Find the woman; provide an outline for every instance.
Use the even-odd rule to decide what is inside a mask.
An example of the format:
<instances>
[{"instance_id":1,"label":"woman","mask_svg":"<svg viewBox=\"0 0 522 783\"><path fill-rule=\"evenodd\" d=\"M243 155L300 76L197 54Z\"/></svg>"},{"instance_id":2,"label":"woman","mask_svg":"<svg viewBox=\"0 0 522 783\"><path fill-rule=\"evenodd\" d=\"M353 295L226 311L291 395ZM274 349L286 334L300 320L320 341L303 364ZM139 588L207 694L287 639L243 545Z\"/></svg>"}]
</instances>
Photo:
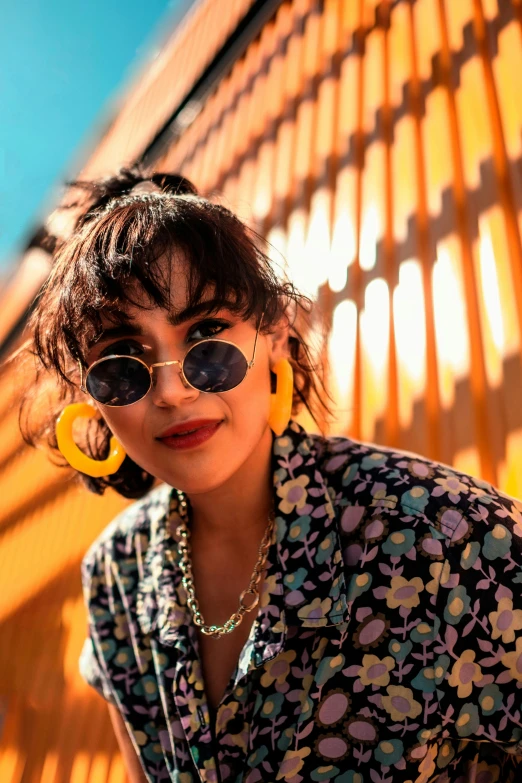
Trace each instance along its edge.
<instances>
[{"instance_id":1,"label":"woman","mask_svg":"<svg viewBox=\"0 0 522 783\"><path fill-rule=\"evenodd\" d=\"M40 383L53 374L61 391L59 407L46 418L49 445L60 449L91 491L102 493L107 486L138 500L109 525L84 557L82 572L90 631L80 662L83 674L106 700L132 781L333 781L339 783L414 781L516 781L522 773L522 505L481 481L420 457L343 438L307 434L290 416L303 405L323 416L326 397L296 324L309 308L307 300L275 276L258 240L226 209L199 197L190 183L179 177L157 174L148 179L137 169L126 169L114 178L88 186L91 203L60 250L32 317L33 349L42 367ZM34 444L38 433L29 409L23 435ZM72 421L90 415L81 438Z\"/></svg>"}]
</instances>

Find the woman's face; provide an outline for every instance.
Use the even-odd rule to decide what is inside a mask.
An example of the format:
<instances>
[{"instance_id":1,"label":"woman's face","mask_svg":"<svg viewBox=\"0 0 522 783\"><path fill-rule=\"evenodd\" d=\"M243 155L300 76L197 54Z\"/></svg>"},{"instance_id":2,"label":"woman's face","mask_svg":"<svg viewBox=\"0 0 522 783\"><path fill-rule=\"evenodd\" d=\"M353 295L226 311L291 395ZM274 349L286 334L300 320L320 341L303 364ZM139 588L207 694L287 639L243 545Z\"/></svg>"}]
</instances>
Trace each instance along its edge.
<instances>
[{"instance_id":1,"label":"woman's face","mask_svg":"<svg viewBox=\"0 0 522 783\"><path fill-rule=\"evenodd\" d=\"M157 478L190 494L210 491L222 485L238 471L262 443L271 443L268 419L270 404L270 368L282 356L286 355L287 331L280 330L268 335L259 334L254 365L236 388L222 393L204 393L184 384L177 364L153 369L153 385L146 396L134 404L123 407L113 407L95 403L110 429L133 461ZM257 326L224 309L211 314L183 315L186 302L186 284L183 264L179 261L174 267L171 282L172 311L181 316L179 322L171 323L165 310L157 308L145 310L135 308L125 310L132 319L133 334L103 335L88 353L88 364L108 354L136 355L149 364L182 359L191 346L204 338L215 337L235 343L250 362L252 357ZM196 435L161 440L161 435L180 424L197 429ZM211 299L211 291L204 299Z\"/></svg>"}]
</instances>

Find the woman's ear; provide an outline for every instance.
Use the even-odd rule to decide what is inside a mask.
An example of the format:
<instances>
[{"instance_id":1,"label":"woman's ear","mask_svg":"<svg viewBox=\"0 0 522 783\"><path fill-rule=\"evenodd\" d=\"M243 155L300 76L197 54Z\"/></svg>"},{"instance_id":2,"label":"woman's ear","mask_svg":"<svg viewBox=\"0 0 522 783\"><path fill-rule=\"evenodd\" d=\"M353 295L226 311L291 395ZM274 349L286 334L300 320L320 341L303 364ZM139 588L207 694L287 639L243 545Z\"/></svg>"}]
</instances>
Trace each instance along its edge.
<instances>
[{"instance_id":1,"label":"woman's ear","mask_svg":"<svg viewBox=\"0 0 522 783\"><path fill-rule=\"evenodd\" d=\"M290 354L289 345L289 321L284 315L267 336L269 355L269 360L271 369L281 358L288 358Z\"/></svg>"}]
</instances>

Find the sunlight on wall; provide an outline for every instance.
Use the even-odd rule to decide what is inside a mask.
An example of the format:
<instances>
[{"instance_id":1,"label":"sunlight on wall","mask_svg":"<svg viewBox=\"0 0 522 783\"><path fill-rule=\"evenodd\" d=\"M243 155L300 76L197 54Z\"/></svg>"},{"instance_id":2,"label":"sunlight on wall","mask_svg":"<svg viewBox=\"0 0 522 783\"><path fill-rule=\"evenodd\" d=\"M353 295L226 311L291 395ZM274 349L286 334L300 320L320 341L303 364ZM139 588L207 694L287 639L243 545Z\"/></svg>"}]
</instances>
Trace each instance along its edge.
<instances>
[{"instance_id":1,"label":"sunlight on wall","mask_svg":"<svg viewBox=\"0 0 522 783\"><path fill-rule=\"evenodd\" d=\"M346 167L339 175L337 182L336 207L336 215L334 221L332 244L328 281L329 289L336 293L342 291L347 281L349 267L354 263L357 249L356 242L356 233L354 220L355 216L355 209L354 205L355 199L356 177L354 167Z\"/></svg>"},{"instance_id":2,"label":"sunlight on wall","mask_svg":"<svg viewBox=\"0 0 522 783\"><path fill-rule=\"evenodd\" d=\"M347 431L350 425L352 417L353 393L352 395L354 373L357 327L357 311L355 301L346 299L340 302L334 309L332 327L329 340L329 354L332 370L330 381L336 405L336 432L343 433Z\"/></svg>"},{"instance_id":3,"label":"sunlight on wall","mask_svg":"<svg viewBox=\"0 0 522 783\"><path fill-rule=\"evenodd\" d=\"M376 259L376 245L377 239L380 233L380 218L379 213L375 204L370 204L363 216L361 229L360 252L360 266L363 271L370 271L375 267Z\"/></svg>"},{"instance_id":4,"label":"sunlight on wall","mask_svg":"<svg viewBox=\"0 0 522 783\"><path fill-rule=\"evenodd\" d=\"M469 373L469 344L462 282L455 256L455 243L439 242L437 260L433 268L433 294L436 340L439 364L440 392L442 405L450 409L454 399L454 382Z\"/></svg>"},{"instance_id":5,"label":"sunlight on wall","mask_svg":"<svg viewBox=\"0 0 522 783\"><path fill-rule=\"evenodd\" d=\"M282 227L278 226L271 229L267 234L268 248L268 255L276 271L279 271L287 268L287 238L286 233Z\"/></svg>"},{"instance_id":6,"label":"sunlight on wall","mask_svg":"<svg viewBox=\"0 0 522 783\"><path fill-rule=\"evenodd\" d=\"M475 476L480 475L480 456L478 450L474 445L456 452L452 461L453 467L457 470Z\"/></svg>"},{"instance_id":7,"label":"sunlight on wall","mask_svg":"<svg viewBox=\"0 0 522 783\"><path fill-rule=\"evenodd\" d=\"M399 271L399 283L393 292L394 314L394 328L399 366L399 412L401 425L406 428L411 424L414 402L421 398L425 390L426 376L426 341L424 295L422 279L422 272L419 262L415 260L407 260L401 264Z\"/></svg>"},{"instance_id":8,"label":"sunlight on wall","mask_svg":"<svg viewBox=\"0 0 522 783\"><path fill-rule=\"evenodd\" d=\"M330 256L331 248L330 225L331 193L324 188L320 188L314 194L312 199L308 231L305 245L304 254L301 260L301 265L305 267L309 282L310 290L318 291L321 285L326 284L331 263Z\"/></svg>"},{"instance_id":9,"label":"sunlight on wall","mask_svg":"<svg viewBox=\"0 0 522 783\"><path fill-rule=\"evenodd\" d=\"M505 218L499 205L494 205L479 217L480 255L484 260L483 287L488 313L488 319L494 332L496 350L502 354L502 358L515 354L520 348L520 337L513 275L510 262L510 253L506 235ZM493 292L488 292L487 287L492 284Z\"/></svg>"},{"instance_id":10,"label":"sunlight on wall","mask_svg":"<svg viewBox=\"0 0 522 783\"><path fill-rule=\"evenodd\" d=\"M378 417L382 416L386 408L388 395L387 384L388 355L389 345L389 317L390 313L389 290L387 281L382 278L376 278L369 283L365 292L364 307L360 315L361 340L363 349L363 396L364 402L362 424L363 437L371 440L374 430L375 422Z\"/></svg>"},{"instance_id":11,"label":"sunlight on wall","mask_svg":"<svg viewBox=\"0 0 522 783\"><path fill-rule=\"evenodd\" d=\"M286 255L288 266L288 272L290 277L299 289L305 293L315 298L317 294L317 289L315 286L315 277L314 270L309 266L309 256L304 264L306 242L307 222L307 215L303 209L295 209L289 217L288 225Z\"/></svg>"},{"instance_id":12,"label":"sunlight on wall","mask_svg":"<svg viewBox=\"0 0 522 783\"><path fill-rule=\"evenodd\" d=\"M503 462L499 473L500 479L499 483L503 486L506 493L516 498L522 498L522 428L512 431L508 436L506 446L506 458Z\"/></svg>"},{"instance_id":13,"label":"sunlight on wall","mask_svg":"<svg viewBox=\"0 0 522 783\"><path fill-rule=\"evenodd\" d=\"M490 231L486 219L479 219L480 235L478 252L479 278L480 282L481 298L480 302L484 341L484 348L486 368L489 382L492 388L499 387L502 382L502 364L505 353L505 336L498 278Z\"/></svg>"}]
</instances>

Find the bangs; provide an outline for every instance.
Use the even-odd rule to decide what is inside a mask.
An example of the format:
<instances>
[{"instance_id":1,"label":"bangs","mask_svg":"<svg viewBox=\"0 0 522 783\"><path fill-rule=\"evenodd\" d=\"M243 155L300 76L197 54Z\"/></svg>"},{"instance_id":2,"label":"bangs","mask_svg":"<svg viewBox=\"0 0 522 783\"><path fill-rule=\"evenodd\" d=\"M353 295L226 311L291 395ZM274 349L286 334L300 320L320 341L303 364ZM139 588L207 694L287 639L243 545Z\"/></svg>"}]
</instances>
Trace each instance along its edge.
<instances>
[{"instance_id":1,"label":"bangs","mask_svg":"<svg viewBox=\"0 0 522 783\"><path fill-rule=\"evenodd\" d=\"M69 247L69 261L56 305L55 325L62 334L69 356L85 361L89 348L99 337L108 321L116 325L130 322L130 308L145 310L160 308L172 314L172 289L182 273L186 298L183 307L185 317L190 317L190 310L201 312L201 304L208 301L207 314L226 308L244 320L260 319L264 311L263 326L270 326L279 314L281 285L261 247L261 240L226 209L194 196L158 197L152 193L126 203L122 198L85 223L78 234L72 258Z\"/></svg>"}]
</instances>

